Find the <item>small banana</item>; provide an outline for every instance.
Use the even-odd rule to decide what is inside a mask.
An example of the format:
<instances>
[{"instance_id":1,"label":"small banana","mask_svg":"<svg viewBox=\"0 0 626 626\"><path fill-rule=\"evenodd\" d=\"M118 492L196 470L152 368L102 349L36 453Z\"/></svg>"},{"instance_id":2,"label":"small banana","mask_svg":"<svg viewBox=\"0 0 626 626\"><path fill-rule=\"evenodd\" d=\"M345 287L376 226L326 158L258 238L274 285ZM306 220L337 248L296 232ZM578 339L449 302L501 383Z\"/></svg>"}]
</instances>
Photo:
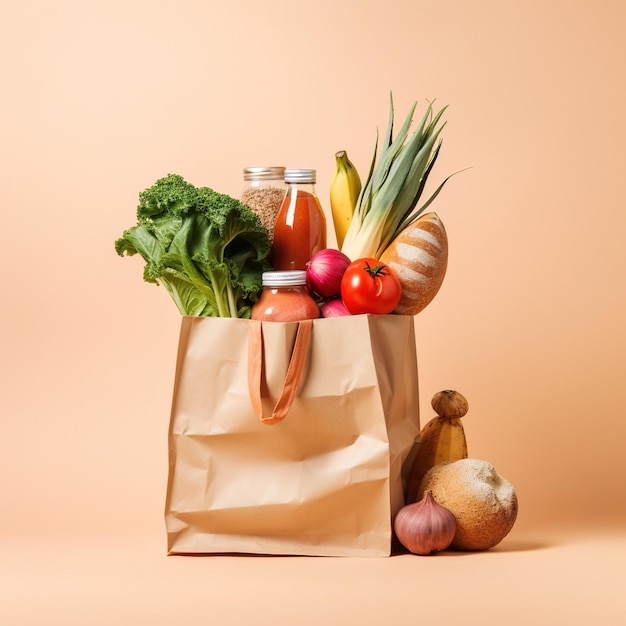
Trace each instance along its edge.
<instances>
[{"instance_id":1,"label":"small banana","mask_svg":"<svg viewBox=\"0 0 626 626\"><path fill-rule=\"evenodd\" d=\"M336 152L336 171L331 181L330 192L330 200L332 216L337 240L337 247L341 249L347 231L350 224L361 188L361 180L356 168L349 159L346 150Z\"/></svg>"},{"instance_id":2,"label":"small banana","mask_svg":"<svg viewBox=\"0 0 626 626\"><path fill-rule=\"evenodd\" d=\"M406 503L415 503L421 482L426 472L439 463L446 461L453 461L463 459L468 457L467 441L461 419L467 412L469 407L466 399L458 392L451 390L444 390L434 395L430 404L438 414L422 428L420 435L420 442L409 473L406 494Z\"/></svg>"}]
</instances>

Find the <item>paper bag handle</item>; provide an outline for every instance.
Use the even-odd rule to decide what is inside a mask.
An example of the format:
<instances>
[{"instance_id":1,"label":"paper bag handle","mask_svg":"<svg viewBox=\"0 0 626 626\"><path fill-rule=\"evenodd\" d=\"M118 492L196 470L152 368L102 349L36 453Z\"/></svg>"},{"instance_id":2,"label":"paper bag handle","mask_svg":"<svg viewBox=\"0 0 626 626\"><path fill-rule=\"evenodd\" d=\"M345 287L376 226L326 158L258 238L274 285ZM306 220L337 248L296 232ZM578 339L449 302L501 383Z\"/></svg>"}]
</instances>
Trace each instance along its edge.
<instances>
[{"instance_id":1,"label":"paper bag handle","mask_svg":"<svg viewBox=\"0 0 626 626\"><path fill-rule=\"evenodd\" d=\"M298 391L304 373L311 337L313 324L311 320L299 321L294 345L280 396L274 408L271 416L264 416L261 395L261 384L263 365L263 339L262 322L255 320L249 321L248 366L248 383L250 399L254 410L262 423L267 424L275 424L283 420L287 414Z\"/></svg>"}]
</instances>

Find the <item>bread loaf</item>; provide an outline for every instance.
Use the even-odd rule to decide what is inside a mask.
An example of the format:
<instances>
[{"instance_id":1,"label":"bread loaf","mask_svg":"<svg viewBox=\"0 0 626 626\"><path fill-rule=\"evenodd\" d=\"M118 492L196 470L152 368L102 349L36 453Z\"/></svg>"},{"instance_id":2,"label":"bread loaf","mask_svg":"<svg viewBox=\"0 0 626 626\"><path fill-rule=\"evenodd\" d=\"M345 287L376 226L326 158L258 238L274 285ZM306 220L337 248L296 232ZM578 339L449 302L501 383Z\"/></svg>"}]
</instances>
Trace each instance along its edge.
<instances>
[{"instance_id":1,"label":"bread loaf","mask_svg":"<svg viewBox=\"0 0 626 626\"><path fill-rule=\"evenodd\" d=\"M436 213L430 212L423 215L407 227L393 240L380 257L380 261L389 266L399 279L403 290L400 302L394 311L395 314L415 315L424 309L433 299L441 287L447 269L448 251L447 235L443 224Z\"/></svg>"},{"instance_id":2,"label":"bread loaf","mask_svg":"<svg viewBox=\"0 0 626 626\"><path fill-rule=\"evenodd\" d=\"M457 521L456 533L450 547L462 550L486 550L495 546L509 533L517 517L518 505L516 493L511 483L501 477L489 462L470 458L440 463L426 473L419 488L418 500L426 490L431 490L435 501L452 512Z\"/></svg>"}]
</instances>

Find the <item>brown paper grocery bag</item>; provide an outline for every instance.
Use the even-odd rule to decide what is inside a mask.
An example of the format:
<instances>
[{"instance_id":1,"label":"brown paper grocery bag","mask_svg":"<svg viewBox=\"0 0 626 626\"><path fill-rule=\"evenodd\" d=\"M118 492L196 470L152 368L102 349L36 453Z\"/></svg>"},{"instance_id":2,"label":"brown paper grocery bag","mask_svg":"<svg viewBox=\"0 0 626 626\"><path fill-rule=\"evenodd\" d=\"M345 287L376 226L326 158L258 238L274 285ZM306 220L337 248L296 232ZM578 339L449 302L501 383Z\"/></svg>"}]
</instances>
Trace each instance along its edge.
<instances>
[{"instance_id":1,"label":"brown paper grocery bag","mask_svg":"<svg viewBox=\"0 0 626 626\"><path fill-rule=\"evenodd\" d=\"M388 556L391 552L393 516L404 503L402 469L419 433L417 366L413 317L393 315L383 316L359 315L295 323L257 322L242 319L187 317L182 319L169 434L169 473L166 504L166 523L169 554L236 553L337 556Z\"/></svg>"}]
</instances>

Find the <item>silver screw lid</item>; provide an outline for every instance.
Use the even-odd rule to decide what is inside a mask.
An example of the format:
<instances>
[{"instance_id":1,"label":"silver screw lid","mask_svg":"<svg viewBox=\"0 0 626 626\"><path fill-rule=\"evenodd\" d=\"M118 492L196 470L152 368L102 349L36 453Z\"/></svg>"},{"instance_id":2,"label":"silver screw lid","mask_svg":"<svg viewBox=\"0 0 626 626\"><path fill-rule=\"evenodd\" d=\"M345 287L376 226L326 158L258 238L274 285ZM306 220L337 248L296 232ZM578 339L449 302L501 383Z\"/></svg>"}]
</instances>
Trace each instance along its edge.
<instances>
[{"instance_id":1,"label":"silver screw lid","mask_svg":"<svg viewBox=\"0 0 626 626\"><path fill-rule=\"evenodd\" d=\"M285 172L285 167L272 166L274 167L246 167L243 171L243 177L245 181L254 180L274 180L278 179L283 180Z\"/></svg>"},{"instance_id":2,"label":"silver screw lid","mask_svg":"<svg viewBox=\"0 0 626 626\"><path fill-rule=\"evenodd\" d=\"M290 183L316 183L316 169L286 169L284 175L285 182Z\"/></svg>"},{"instance_id":3,"label":"silver screw lid","mask_svg":"<svg viewBox=\"0 0 626 626\"><path fill-rule=\"evenodd\" d=\"M273 287L296 285L302 285L306 284L306 271L302 270L291 270L287 271L273 271L263 272L262 277L262 282L263 286Z\"/></svg>"}]
</instances>

